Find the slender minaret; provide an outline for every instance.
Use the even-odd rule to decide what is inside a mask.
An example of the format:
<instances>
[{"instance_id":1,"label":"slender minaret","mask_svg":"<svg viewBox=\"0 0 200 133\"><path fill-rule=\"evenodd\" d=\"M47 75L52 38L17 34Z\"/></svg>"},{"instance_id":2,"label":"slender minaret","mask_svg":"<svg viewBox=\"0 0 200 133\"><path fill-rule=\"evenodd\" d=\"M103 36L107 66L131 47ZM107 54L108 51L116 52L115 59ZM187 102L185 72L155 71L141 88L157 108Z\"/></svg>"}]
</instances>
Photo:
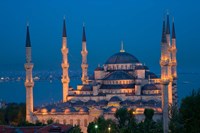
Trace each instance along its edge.
<instances>
[{"instance_id":1,"label":"slender minaret","mask_svg":"<svg viewBox=\"0 0 200 133\"><path fill-rule=\"evenodd\" d=\"M163 121L163 129L164 133L168 133L168 128L169 130L168 124L168 120L169 122L168 118L169 114L168 113L168 87L169 83L168 70L169 60L168 55L169 51L168 53L168 47L166 35L165 24L165 20L163 20L163 27L161 43L161 57L160 61L161 69L161 81L162 97L162 105Z\"/></svg>"},{"instance_id":2,"label":"slender minaret","mask_svg":"<svg viewBox=\"0 0 200 133\"><path fill-rule=\"evenodd\" d=\"M67 100L68 95L69 83L70 81L68 71L69 67L68 58L68 54L67 39L67 35L66 30L65 19L64 17L63 24L63 28L62 43L62 49L61 47L62 57L63 57L61 67L62 65L62 79L61 79L63 86L63 102L66 102Z\"/></svg>"},{"instance_id":3,"label":"slender minaret","mask_svg":"<svg viewBox=\"0 0 200 133\"><path fill-rule=\"evenodd\" d=\"M85 27L83 23L83 27L82 40L82 49L81 53L82 57L82 62L81 66L82 70L82 76L81 81L82 79L82 84L88 84L88 73L87 75L88 71L87 57L88 53L86 45L86 40Z\"/></svg>"},{"instance_id":4,"label":"slender minaret","mask_svg":"<svg viewBox=\"0 0 200 133\"><path fill-rule=\"evenodd\" d=\"M167 54L167 58L168 62L167 69L167 74L170 81L168 87L168 100L169 104L173 104L172 97L172 85L173 79L171 69L172 71L171 66L171 45L170 32L170 28L169 17L169 13L167 13L167 18L166 22L167 20L166 28L166 32L167 46L167 50L166 48Z\"/></svg>"},{"instance_id":5,"label":"slender minaret","mask_svg":"<svg viewBox=\"0 0 200 133\"><path fill-rule=\"evenodd\" d=\"M177 52L176 45L176 37L175 30L174 19L173 17L172 28L172 44L171 48L172 58L172 63L171 61L172 66L171 66L172 68L173 85L172 83L173 92L172 90L173 96L173 104L177 105L177 67L176 52Z\"/></svg>"},{"instance_id":6,"label":"slender minaret","mask_svg":"<svg viewBox=\"0 0 200 133\"><path fill-rule=\"evenodd\" d=\"M26 42L26 63L24 64L26 72L25 86L26 88L26 121L30 122L34 122L32 121L33 105L33 90L34 82L32 76L32 70L34 65L31 60L31 46L30 37L29 30L29 26L27 23L27 27Z\"/></svg>"}]
</instances>

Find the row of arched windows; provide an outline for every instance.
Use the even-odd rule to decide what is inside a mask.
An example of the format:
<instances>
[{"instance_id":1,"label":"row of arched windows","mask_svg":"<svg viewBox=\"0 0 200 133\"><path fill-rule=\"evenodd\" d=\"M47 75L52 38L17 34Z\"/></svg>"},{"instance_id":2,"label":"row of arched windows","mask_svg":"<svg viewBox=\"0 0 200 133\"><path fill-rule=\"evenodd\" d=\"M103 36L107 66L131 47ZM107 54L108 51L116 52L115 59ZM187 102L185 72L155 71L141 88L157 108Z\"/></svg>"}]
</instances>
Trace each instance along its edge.
<instances>
[{"instance_id":1,"label":"row of arched windows","mask_svg":"<svg viewBox=\"0 0 200 133\"><path fill-rule=\"evenodd\" d=\"M120 70L118 69L123 70L127 70L134 69L134 66L133 65L121 64L119 65L109 65L107 66L107 70Z\"/></svg>"},{"instance_id":2,"label":"row of arched windows","mask_svg":"<svg viewBox=\"0 0 200 133\"><path fill-rule=\"evenodd\" d=\"M107 80L103 82L106 84L129 84L134 83L134 81L130 80Z\"/></svg>"},{"instance_id":3,"label":"row of arched windows","mask_svg":"<svg viewBox=\"0 0 200 133\"><path fill-rule=\"evenodd\" d=\"M81 120L79 119L74 119L76 120L72 119L69 119L69 122L67 123L67 120L65 119L63 119L62 124L63 124L67 125L66 124L74 125L78 125L82 126L81 124ZM83 122L83 126L85 127L89 126L88 125L88 123L87 119L84 119ZM56 118L55 123L61 123L61 122L58 118L57 120ZM44 124L48 122L43 119L42 122L43 124L44 122Z\"/></svg>"}]
</instances>

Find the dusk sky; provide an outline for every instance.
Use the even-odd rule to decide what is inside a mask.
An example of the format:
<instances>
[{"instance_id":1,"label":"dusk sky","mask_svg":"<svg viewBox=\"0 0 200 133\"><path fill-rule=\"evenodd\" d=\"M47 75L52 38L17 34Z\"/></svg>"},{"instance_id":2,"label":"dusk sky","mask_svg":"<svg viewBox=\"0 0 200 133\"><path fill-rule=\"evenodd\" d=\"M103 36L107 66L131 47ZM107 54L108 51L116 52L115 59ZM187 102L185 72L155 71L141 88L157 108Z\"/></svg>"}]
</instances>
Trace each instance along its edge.
<instances>
[{"instance_id":1,"label":"dusk sky","mask_svg":"<svg viewBox=\"0 0 200 133\"><path fill-rule=\"evenodd\" d=\"M159 66L160 52L160 47L162 24L163 17L167 10L169 10L171 22L174 15L177 41L178 70L197 70L200 65L199 55L200 47L200 7L199 9L200 1L196 0L192 1L184 0L56 0L0 0L0 71L24 71L25 55L26 22L29 22L30 28L30 34L32 46L32 55L34 66L34 70L61 70L61 50L63 16L66 16L66 22L68 39L70 70L80 70L81 58L80 50L81 51L82 26L84 21L86 27L86 31L89 69L92 70L99 64L103 64L114 53L119 52L121 39L124 41L124 47L125 51L130 53L137 57L141 62L146 64L151 69L158 70Z\"/></svg>"}]
</instances>

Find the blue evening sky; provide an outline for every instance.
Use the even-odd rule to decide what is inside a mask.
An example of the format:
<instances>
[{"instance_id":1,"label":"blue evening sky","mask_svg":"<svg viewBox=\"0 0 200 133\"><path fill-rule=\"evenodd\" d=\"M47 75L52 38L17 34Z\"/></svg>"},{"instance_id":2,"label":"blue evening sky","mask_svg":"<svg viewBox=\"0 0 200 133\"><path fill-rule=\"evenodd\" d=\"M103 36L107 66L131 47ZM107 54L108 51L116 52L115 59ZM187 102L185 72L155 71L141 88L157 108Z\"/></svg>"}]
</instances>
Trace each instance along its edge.
<instances>
[{"instance_id":1,"label":"blue evening sky","mask_svg":"<svg viewBox=\"0 0 200 133\"><path fill-rule=\"evenodd\" d=\"M34 70L59 70L62 56L60 51L61 47L63 16L66 17L68 39L70 70L80 70L81 58L80 50L81 52L82 25L84 21L86 27L86 31L89 69L93 70L98 64L103 64L108 57L120 50L120 43L122 39L124 42L124 47L126 51L134 55L143 63L150 67L150 69L157 70L159 69L160 50L160 45L162 25L163 16L167 9L170 13L170 20L174 15L175 21L175 25L177 37L178 59L178 70L186 70L188 69L194 71L198 69L200 65L199 55L200 43L200 1L178 0L0 0L0 71L10 71L15 70L19 71L24 70L25 54L25 46L26 26L27 20L30 25L30 32L32 47L32 52L34 65Z\"/></svg>"}]
</instances>

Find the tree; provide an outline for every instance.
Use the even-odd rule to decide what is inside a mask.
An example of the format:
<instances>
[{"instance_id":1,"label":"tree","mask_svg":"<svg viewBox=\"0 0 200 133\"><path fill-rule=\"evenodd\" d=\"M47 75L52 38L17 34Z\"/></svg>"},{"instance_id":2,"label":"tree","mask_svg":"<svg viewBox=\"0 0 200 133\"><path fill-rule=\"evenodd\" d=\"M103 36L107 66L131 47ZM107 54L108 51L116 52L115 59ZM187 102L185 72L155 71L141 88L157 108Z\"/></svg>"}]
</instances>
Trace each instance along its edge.
<instances>
[{"instance_id":1,"label":"tree","mask_svg":"<svg viewBox=\"0 0 200 133\"><path fill-rule=\"evenodd\" d=\"M181 120L183 123L184 127L186 131L185 132L195 133L200 132L200 89L196 91L194 89L193 91L191 95L192 96L189 96L183 99L181 103L180 110L180 116L182 120Z\"/></svg>"},{"instance_id":2,"label":"tree","mask_svg":"<svg viewBox=\"0 0 200 133\"><path fill-rule=\"evenodd\" d=\"M48 125L53 123L54 122L52 118L51 118L47 120L47 123Z\"/></svg>"},{"instance_id":3,"label":"tree","mask_svg":"<svg viewBox=\"0 0 200 133\"><path fill-rule=\"evenodd\" d=\"M132 110L132 109L128 111L126 108L121 108L117 110L115 114L115 116L118 122L117 121L118 132L123 133L132 133L136 130L137 126L134 114L133 115L134 110Z\"/></svg>"},{"instance_id":4,"label":"tree","mask_svg":"<svg viewBox=\"0 0 200 133\"><path fill-rule=\"evenodd\" d=\"M160 133L164 132L162 130L162 123L158 121L159 122L155 122L153 119L154 111L153 109L145 109L144 113L145 117L145 120L139 123L138 125L137 132L140 133Z\"/></svg>"},{"instance_id":5,"label":"tree","mask_svg":"<svg viewBox=\"0 0 200 133\"><path fill-rule=\"evenodd\" d=\"M185 132L184 129L183 122L182 122L180 114L178 110L178 107L174 105L170 105L169 108L169 115L170 113L169 117L170 115L169 120L170 120L169 127L171 133L181 133Z\"/></svg>"},{"instance_id":6,"label":"tree","mask_svg":"<svg viewBox=\"0 0 200 133\"><path fill-rule=\"evenodd\" d=\"M89 133L97 133L95 132L102 133L109 133L109 129L107 128L110 128L110 133L116 133L116 125L114 121L110 119L104 119L104 117L100 116L98 119L93 122L89 123L87 131ZM95 128L95 126L96 125L99 127Z\"/></svg>"},{"instance_id":7,"label":"tree","mask_svg":"<svg viewBox=\"0 0 200 133\"><path fill-rule=\"evenodd\" d=\"M77 125L76 125L68 132L71 133L82 133L80 127Z\"/></svg>"}]
</instances>

